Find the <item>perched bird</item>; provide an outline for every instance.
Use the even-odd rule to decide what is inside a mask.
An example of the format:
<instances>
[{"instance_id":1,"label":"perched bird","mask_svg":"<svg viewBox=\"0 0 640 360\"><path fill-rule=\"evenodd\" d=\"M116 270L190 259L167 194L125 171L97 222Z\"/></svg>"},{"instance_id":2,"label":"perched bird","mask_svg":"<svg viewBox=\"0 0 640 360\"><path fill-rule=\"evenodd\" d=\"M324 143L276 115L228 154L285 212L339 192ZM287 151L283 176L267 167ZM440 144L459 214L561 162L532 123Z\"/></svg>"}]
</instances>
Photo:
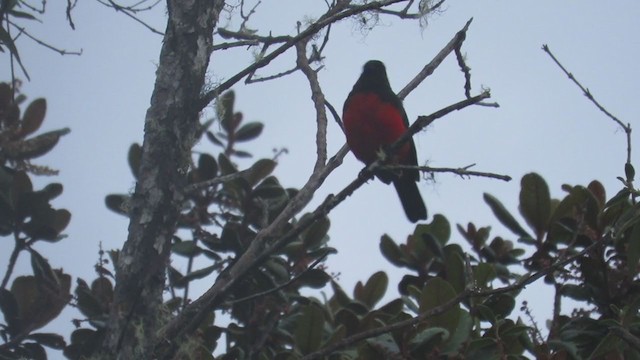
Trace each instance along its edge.
<instances>
[{"instance_id":1,"label":"perched bird","mask_svg":"<svg viewBox=\"0 0 640 360\"><path fill-rule=\"evenodd\" d=\"M407 129L409 125L407 116L401 101L391 88L384 64L377 60L371 60L364 65L363 71L346 100L343 109L343 119L347 142L351 150L358 159L368 165L378 159L379 151L385 146L394 143ZM419 170L378 170L375 175L386 184L392 183L395 187L407 217L412 222L427 218L427 211L416 183L420 177ZM417 157L414 141L411 139L394 153L389 163L403 165L417 165Z\"/></svg>"}]
</instances>

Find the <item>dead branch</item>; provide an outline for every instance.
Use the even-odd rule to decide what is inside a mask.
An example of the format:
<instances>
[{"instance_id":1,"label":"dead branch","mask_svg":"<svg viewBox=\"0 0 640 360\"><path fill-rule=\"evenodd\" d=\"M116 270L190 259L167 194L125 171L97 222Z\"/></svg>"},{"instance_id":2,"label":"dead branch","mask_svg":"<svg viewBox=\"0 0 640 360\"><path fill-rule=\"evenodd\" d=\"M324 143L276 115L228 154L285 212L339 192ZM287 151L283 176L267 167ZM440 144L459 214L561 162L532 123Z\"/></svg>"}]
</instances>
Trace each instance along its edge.
<instances>
[{"instance_id":1,"label":"dead branch","mask_svg":"<svg viewBox=\"0 0 640 360\"><path fill-rule=\"evenodd\" d=\"M602 112L608 117L621 127L624 131L626 135L627 139L627 164L631 164L631 134L632 130L630 124L625 124L605 108L594 98L589 89L584 87L575 77L575 76L564 67L554 55L546 44L543 43L542 50L547 53L556 64L568 77L573 83L577 85L586 97Z\"/></svg>"}]
</instances>

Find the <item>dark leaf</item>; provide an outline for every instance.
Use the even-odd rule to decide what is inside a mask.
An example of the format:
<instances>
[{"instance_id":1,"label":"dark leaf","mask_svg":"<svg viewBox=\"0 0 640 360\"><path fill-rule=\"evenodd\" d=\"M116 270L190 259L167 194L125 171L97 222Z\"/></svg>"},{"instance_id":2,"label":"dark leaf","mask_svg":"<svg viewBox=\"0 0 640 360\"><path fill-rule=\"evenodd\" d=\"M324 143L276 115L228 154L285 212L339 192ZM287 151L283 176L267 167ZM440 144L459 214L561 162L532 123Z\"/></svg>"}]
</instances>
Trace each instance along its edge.
<instances>
[{"instance_id":1,"label":"dark leaf","mask_svg":"<svg viewBox=\"0 0 640 360\"><path fill-rule=\"evenodd\" d=\"M211 265L213 266L206 267L189 273L184 276L183 281L191 281L197 279L201 279L211 274L217 267L217 265Z\"/></svg>"},{"instance_id":2,"label":"dark leaf","mask_svg":"<svg viewBox=\"0 0 640 360\"><path fill-rule=\"evenodd\" d=\"M226 146L210 131L207 131L206 134L207 138L213 143L219 146L224 147Z\"/></svg>"},{"instance_id":3,"label":"dark leaf","mask_svg":"<svg viewBox=\"0 0 640 360\"><path fill-rule=\"evenodd\" d=\"M632 164L630 163L625 163L625 170L626 180L630 182L633 181L634 181L635 175L635 170Z\"/></svg>"},{"instance_id":4,"label":"dark leaf","mask_svg":"<svg viewBox=\"0 0 640 360\"><path fill-rule=\"evenodd\" d=\"M305 271L297 280L302 286L306 286L317 289L323 288L331 279L331 276L327 274L324 270L315 268Z\"/></svg>"},{"instance_id":5,"label":"dark leaf","mask_svg":"<svg viewBox=\"0 0 640 360\"><path fill-rule=\"evenodd\" d=\"M20 129L18 131L18 137L23 138L33 133L38 130L43 122L46 112L47 107L46 100L42 98L39 98L30 103L25 111L21 125Z\"/></svg>"},{"instance_id":6,"label":"dark leaf","mask_svg":"<svg viewBox=\"0 0 640 360\"><path fill-rule=\"evenodd\" d=\"M39 344L35 343L28 342L22 344L23 349L25 349L28 353L28 358L31 360L47 360L47 357L45 349Z\"/></svg>"},{"instance_id":7,"label":"dark leaf","mask_svg":"<svg viewBox=\"0 0 640 360\"><path fill-rule=\"evenodd\" d=\"M319 306L312 302L301 309L301 314L296 323L294 335L296 348L303 354L307 354L318 350L321 344L323 339L324 315L322 310Z\"/></svg>"},{"instance_id":8,"label":"dark leaf","mask_svg":"<svg viewBox=\"0 0 640 360\"><path fill-rule=\"evenodd\" d=\"M328 237L327 236L330 226L330 222L329 218L325 216L320 218L312 223L303 234L303 241L307 249L313 249L323 244Z\"/></svg>"},{"instance_id":9,"label":"dark leaf","mask_svg":"<svg viewBox=\"0 0 640 360\"><path fill-rule=\"evenodd\" d=\"M407 262L402 252L398 246L389 236L385 234L381 238L379 247L382 254L387 260L398 267L407 266Z\"/></svg>"},{"instance_id":10,"label":"dark leaf","mask_svg":"<svg viewBox=\"0 0 640 360\"><path fill-rule=\"evenodd\" d=\"M240 158L251 158L252 156L252 154L246 151L238 150L233 150L232 155L236 156Z\"/></svg>"},{"instance_id":11,"label":"dark leaf","mask_svg":"<svg viewBox=\"0 0 640 360\"><path fill-rule=\"evenodd\" d=\"M551 210L551 200L547 184L541 176L535 173L530 173L522 177L521 183L520 200L519 209L522 215L528 224L535 232L538 239L542 238L547 229Z\"/></svg>"},{"instance_id":12,"label":"dark leaf","mask_svg":"<svg viewBox=\"0 0 640 360\"><path fill-rule=\"evenodd\" d=\"M486 306L491 309L492 313L499 318L505 318L510 315L515 306L515 300L512 295L506 294L497 294L488 297L482 304Z\"/></svg>"},{"instance_id":13,"label":"dark leaf","mask_svg":"<svg viewBox=\"0 0 640 360\"><path fill-rule=\"evenodd\" d=\"M276 162L270 159L260 159L253 164L247 171L245 177L247 181L252 187L271 174L275 168L277 164Z\"/></svg>"},{"instance_id":14,"label":"dark leaf","mask_svg":"<svg viewBox=\"0 0 640 360\"><path fill-rule=\"evenodd\" d=\"M172 252L179 255L187 257L192 257L200 254L202 249L193 241L184 241L180 242L172 244Z\"/></svg>"},{"instance_id":15,"label":"dark leaf","mask_svg":"<svg viewBox=\"0 0 640 360\"><path fill-rule=\"evenodd\" d=\"M235 165L222 153L220 153L218 157L218 162L220 169L222 175L226 175L230 174L238 172L237 171L237 169Z\"/></svg>"},{"instance_id":16,"label":"dark leaf","mask_svg":"<svg viewBox=\"0 0 640 360\"><path fill-rule=\"evenodd\" d=\"M105 197L105 201L106 207L110 210L122 215L127 216L129 215L129 207L131 196L124 194L110 194Z\"/></svg>"},{"instance_id":17,"label":"dark leaf","mask_svg":"<svg viewBox=\"0 0 640 360\"><path fill-rule=\"evenodd\" d=\"M587 188L589 189L589 190L597 200L600 209L604 208L606 200L606 192L604 187L600 182L594 180L594 181L590 182Z\"/></svg>"},{"instance_id":18,"label":"dark leaf","mask_svg":"<svg viewBox=\"0 0 640 360\"><path fill-rule=\"evenodd\" d=\"M235 141L248 141L254 139L260 135L264 127L264 124L257 122L251 122L244 125L238 129L235 135Z\"/></svg>"},{"instance_id":19,"label":"dark leaf","mask_svg":"<svg viewBox=\"0 0 640 360\"><path fill-rule=\"evenodd\" d=\"M498 199L487 193L484 193L483 197L485 201L490 207L492 211L498 220L506 227L518 236L523 237L532 238L511 214Z\"/></svg>"},{"instance_id":20,"label":"dark leaf","mask_svg":"<svg viewBox=\"0 0 640 360\"><path fill-rule=\"evenodd\" d=\"M49 152L57 143L60 137L69 133L70 129L63 129L48 132L23 141L18 141L7 144L4 149L5 154L11 159L18 160L32 159L43 155Z\"/></svg>"},{"instance_id":21,"label":"dark leaf","mask_svg":"<svg viewBox=\"0 0 640 360\"><path fill-rule=\"evenodd\" d=\"M4 320L7 326L7 329L10 335L14 336L18 334L21 330L20 315L19 306L12 292L8 290L4 289L0 289L0 309L4 316Z\"/></svg>"},{"instance_id":22,"label":"dark leaf","mask_svg":"<svg viewBox=\"0 0 640 360\"><path fill-rule=\"evenodd\" d=\"M441 278L436 277L428 280L421 292L421 296L419 301L420 313L426 312L445 304L457 295L451 284ZM428 318L427 321L430 327L440 327L446 329L449 333L453 333L457 327L460 314L460 306L457 304L444 313Z\"/></svg>"},{"instance_id":23,"label":"dark leaf","mask_svg":"<svg viewBox=\"0 0 640 360\"><path fill-rule=\"evenodd\" d=\"M208 154L201 154L198 161L198 173L200 177L198 181L204 181L209 180L213 178L217 175L218 169L218 165L214 157Z\"/></svg>"},{"instance_id":24,"label":"dark leaf","mask_svg":"<svg viewBox=\"0 0 640 360\"><path fill-rule=\"evenodd\" d=\"M130 147L128 153L128 163L131 171L135 179L138 179L139 175L142 155L142 148L138 143L133 143Z\"/></svg>"},{"instance_id":25,"label":"dark leaf","mask_svg":"<svg viewBox=\"0 0 640 360\"><path fill-rule=\"evenodd\" d=\"M354 290L354 298L357 300L362 302L367 305L370 309L374 308L375 304L380 301L386 292L388 284L388 275L384 272L380 271L375 273L369 278L364 286L359 281Z\"/></svg>"}]
</instances>

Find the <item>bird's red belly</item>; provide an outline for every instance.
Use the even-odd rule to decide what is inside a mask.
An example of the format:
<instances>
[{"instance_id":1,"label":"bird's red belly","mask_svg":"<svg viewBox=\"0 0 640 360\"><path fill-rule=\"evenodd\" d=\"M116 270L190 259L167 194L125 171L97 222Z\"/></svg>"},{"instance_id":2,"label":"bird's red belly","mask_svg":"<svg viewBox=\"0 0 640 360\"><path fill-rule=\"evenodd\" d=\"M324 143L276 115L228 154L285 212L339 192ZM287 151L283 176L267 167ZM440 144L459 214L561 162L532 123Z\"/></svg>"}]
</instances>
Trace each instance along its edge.
<instances>
[{"instance_id":1,"label":"bird's red belly","mask_svg":"<svg viewBox=\"0 0 640 360\"><path fill-rule=\"evenodd\" d=\"M377 153L382 146L395 142L407 129L401 111L391 104L383 101L375 94L371 93L355 94L350 100L343 115L343 119L348 145L357 158L367 164L377 160ZM407 142L394 156L396 162L402 163L410 156L410 146Z\"/></svg>"}]
</instances>

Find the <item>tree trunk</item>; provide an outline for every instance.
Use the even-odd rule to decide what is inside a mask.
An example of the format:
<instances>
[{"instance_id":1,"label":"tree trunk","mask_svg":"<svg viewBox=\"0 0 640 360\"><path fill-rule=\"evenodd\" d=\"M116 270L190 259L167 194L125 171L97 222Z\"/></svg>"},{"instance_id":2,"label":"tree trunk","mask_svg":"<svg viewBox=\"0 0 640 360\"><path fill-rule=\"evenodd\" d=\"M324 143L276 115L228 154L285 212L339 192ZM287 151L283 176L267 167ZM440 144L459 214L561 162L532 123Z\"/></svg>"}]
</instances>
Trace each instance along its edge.
<instances>
[{"instance_id":1,"label":"tree trunk","mask_svg":"<svg viewBox=\"0 0 640 360\"><path fill-rule=\"evenodd\" d=\"M156 342L159 328L168 321L169 314L163 309L162 293L165 287L165 272L169 260L171 241L183 199L182 190L186 183L191 153L199 123L199 101L212 49L213 33L225 0L167 0L168 22L164 37L151 104L146 114L143 149L137 185L131 201L129 233L116 265L116 287L106 336L100 356L112 359L143 359L158 356L151 354L151 349Z\"/></svg>"}]
</instances>

